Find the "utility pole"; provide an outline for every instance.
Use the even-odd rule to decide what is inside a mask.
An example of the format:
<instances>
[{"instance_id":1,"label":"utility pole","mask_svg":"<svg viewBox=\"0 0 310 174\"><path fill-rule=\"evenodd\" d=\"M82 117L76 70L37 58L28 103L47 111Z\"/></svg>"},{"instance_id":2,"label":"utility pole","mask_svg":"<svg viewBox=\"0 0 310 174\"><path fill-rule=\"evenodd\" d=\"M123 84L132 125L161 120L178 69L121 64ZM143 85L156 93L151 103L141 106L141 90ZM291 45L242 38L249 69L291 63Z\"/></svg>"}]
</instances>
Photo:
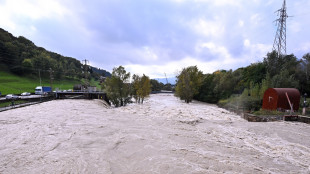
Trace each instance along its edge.
<instances>
[{"instance_id":1,"label":"utility pole","mask_svg":"<svg viewBox=\"0 0 310 174\"><path fill-rule=\"evenodd\" d=\"M41 83L41 79L40 72L41 70L39 68L39 74L40 86L42 86Z\"/></svg>"},{"instance_id":2,"label":"utility pole","mask_svg":"<svg viewBox=\"0 0 310 174\"><path fill-rule=\"evenodd\" d=\"M163 73L165 74L166 82L166 84L168 84L168 80L166 74L167 73Z\"/></svg>"},{"instance_id":3,"label":"utility pole","mask_svg":"<svg viewBox=\"0 0 310 174\"><path fill-rule=\"evenodd\" d=\"M88 77L88 67L87 63L90 62L86 59L81 61L83 62L81 63L84 63L83 67L84 71L83 74L84 72L84 80L85 86L89 87L87 86L89 86Z\"/></svg>"},{"instance_id":4,"label":"utility pole","mask_svg":"<svg viewBox=\"0 0 310 174\"><path fill-rule=\"evenodd\" d=\"M273 50L277 51L278 55L278 56L285 55L286 55L286 20L289 16L287 15L286 6L286 0L284 0L283 4L281 9L277 10L276 12L279 17L277 20L275 20L277 26L277 30L276 35L274 40L273 49Z\"/></svg>"},{"instance_id":5,"label":"utility pole","mask_svg":"<svg viewBox=\"0 0 310 174\"><path fill-rule=\"evenodd\" d=\"M54 80L53 74L54 70L53 72L52 68L51 68L48 70L50 74L50 83L51 89L53 89L52 85L53 83L53 78ZM53 91L54 90L52 90L52 91Z\"/></svg>"},{"instance_id":6,"label":"utility pole","mask_svg":"<svg viewBox=\"0 0 310 174\"><path fill-rule=\"evenodd\" d=\"M81 61L83 62L81 63L84 63L84 65L88 65L87 64L89 61L86 59L85 59Z\"/></svg>"}]
</instances>

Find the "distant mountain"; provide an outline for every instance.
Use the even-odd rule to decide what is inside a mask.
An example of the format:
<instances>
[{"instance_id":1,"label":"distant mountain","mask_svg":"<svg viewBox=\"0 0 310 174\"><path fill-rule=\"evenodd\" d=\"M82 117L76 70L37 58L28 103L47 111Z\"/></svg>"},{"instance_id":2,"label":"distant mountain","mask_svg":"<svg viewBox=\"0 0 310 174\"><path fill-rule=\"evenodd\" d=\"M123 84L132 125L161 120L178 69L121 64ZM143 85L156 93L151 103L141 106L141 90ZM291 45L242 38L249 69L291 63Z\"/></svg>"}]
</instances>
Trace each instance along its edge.
<instances>
[{"instance_id":1,"label":"distant mountain","mask_svg":"<svg viewBox=\"0 0 310 174\"><path fill-rule=\"evenodd\" d=\"M169 83L173 85L177 84L176 83L176 80L178 80L174 77L169 78L165 79L167 78L156 78L154 79L158 81L159 82L160 82L164 84L167 84L167 79L168 80L168 84Z\"/></svg>"},{"instance_id":2,"label":"distant mountain","mask_svg":"<svg viewBox=\"0 0 310 174\"><path fill-rule=\"evenodd\" d=\"M99 68L93 67L91 67L92 71L97 73L105 77L111 77L111 73L105 70Z\"/></svg>"}]
</instances>

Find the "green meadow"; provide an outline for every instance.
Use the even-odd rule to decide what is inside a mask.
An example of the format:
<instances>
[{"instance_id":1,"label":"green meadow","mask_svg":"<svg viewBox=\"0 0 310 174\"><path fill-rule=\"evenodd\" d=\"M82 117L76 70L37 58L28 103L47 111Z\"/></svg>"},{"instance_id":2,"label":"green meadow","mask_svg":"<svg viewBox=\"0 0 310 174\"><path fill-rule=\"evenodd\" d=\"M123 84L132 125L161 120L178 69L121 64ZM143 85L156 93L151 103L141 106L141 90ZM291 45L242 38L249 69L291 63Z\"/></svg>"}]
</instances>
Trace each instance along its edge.
<instances>
[{"instance_id":1,"label":"green meadow","mask_svg":"<svg viewBox=\"0 0 310 174\"><path fill-rule=\"evenodd\" d=\"M11 94L20 94L23 92L27 92L34 93L35 87L40 86L40 82L39 78L17 76L17 75L8 72L2 71L0 71L0 91L2 95ZM65 90L72 89L75 84L80 84L81 82L80 80L74 79L66 79L64 80L54 80L53 83L53 91L57 88L61 90ZM50 86L50 80L46 78L42 78L41 81L41 85L44 86ZM91 85L94 86L100 87L100 86L96 80L95 82L92 78L91 83Z\"/></svg>"}]
</instances>

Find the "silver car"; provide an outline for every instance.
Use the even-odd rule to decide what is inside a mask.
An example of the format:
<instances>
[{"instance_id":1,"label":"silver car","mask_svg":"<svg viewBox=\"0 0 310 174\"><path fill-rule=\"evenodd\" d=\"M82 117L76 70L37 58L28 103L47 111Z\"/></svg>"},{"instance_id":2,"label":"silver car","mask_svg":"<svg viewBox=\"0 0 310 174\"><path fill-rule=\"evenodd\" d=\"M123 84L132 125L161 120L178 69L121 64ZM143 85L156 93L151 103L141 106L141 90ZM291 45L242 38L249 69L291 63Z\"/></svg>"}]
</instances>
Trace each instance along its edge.
<instances>
[{"instance_id":1,"label":"silver car","mask_svg":"<svg viewBox=\"0 0 310 174\"><path fill-rule=\"evenodd\" d=\"M32 95L28 92L24 92L20 95L23 96L27 96Z\"/></svg>"},{"instance_id":2,"label":"silver car","mask_svg":"<svg viewBox=\"0 0 310 174\"><path fill-rule=\"evenodd\" d=\"M5 98L8 99L16 99L21 98L19 96L12 94L8 94L8 96L7 94Z\"/></svg>"}]
</instances>

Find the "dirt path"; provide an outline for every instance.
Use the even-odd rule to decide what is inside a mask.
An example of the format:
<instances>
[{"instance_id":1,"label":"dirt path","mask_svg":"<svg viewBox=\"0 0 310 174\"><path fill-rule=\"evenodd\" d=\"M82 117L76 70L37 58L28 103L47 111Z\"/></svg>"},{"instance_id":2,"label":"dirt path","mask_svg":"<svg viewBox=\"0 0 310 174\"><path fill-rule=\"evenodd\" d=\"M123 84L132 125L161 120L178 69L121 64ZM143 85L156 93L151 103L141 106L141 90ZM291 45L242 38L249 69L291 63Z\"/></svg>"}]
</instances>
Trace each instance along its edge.
<instances>
[{"instance_id":1,"label":"dirt path","mask_svg":"<svg viewBox=\"0 0 310 174\"><path fill-rule=\"evenodd\" d=\"M289 173L310 173L310 124L284 122L262 123L248 123L236 115L212 105L196 102L189 104L183 103L169 94L157 94L148 99L144 105L133 104L123 108L109 109L103 106L99 100L59 100L3 112L0 113L0 173L151 173Z\"/></svg>"}]
</instances>

